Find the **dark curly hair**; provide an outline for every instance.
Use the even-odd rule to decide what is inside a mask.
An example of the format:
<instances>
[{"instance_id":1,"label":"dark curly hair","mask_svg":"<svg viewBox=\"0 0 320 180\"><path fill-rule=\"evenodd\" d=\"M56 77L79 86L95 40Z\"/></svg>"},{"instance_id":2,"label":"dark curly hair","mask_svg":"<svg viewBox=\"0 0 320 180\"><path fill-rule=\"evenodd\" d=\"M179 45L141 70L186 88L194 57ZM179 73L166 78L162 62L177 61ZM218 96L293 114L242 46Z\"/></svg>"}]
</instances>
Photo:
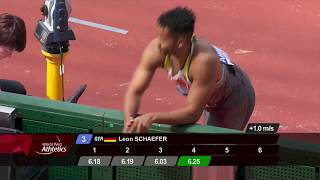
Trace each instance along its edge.
<instances>
[{"instance_id":1,"label":"dark curly hair","mask_svg":"<svg viewBox=\"0 0 320 180\"><path fill-rule=\"evenodd\" d=\"M175 8L167 11L161 14L158 19L158 24L161 26L169 28L170 32L181 35L185 34L192 35L194 31L195 22L196 18L192 10L186 7L177 7Z\"/></svg>"}]
</instances>

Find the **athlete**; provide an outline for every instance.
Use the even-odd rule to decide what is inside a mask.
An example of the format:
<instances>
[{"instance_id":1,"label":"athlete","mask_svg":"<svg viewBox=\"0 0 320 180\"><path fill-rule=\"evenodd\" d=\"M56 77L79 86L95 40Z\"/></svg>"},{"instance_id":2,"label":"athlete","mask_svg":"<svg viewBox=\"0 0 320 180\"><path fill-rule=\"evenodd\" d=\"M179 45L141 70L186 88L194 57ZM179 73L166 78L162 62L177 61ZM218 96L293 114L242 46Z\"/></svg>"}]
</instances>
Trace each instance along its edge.
<instances>
[{"instance_id":1,"label":"athlete","mask_svg":"<svg viewBox=\"0 0 320 180\"><path fill-rule=\"evenodd\" d=\"M221 127L234 129L243 130L247 123L253 111L255 104L255 94L254 89L247 75L240 67L230 60L226 52L205 40L194 35L195 22L196 18L192 10L186 7L177 7L161 14L158 19L158 36L148 44L143 53L142 58L134 74L125 96L124 105L124 119L125 123L123 131L126 133L141 133L146 132L153 123L176 125L189 124L195 123L204 113L205 124ZM167 112L152 112L138 116L141 99L154 74L157 69L163 69L167 71L170 80L176 81L176 88L179 93L186 97L186 103L184 107Z\"/></svg>"}]
</instances>

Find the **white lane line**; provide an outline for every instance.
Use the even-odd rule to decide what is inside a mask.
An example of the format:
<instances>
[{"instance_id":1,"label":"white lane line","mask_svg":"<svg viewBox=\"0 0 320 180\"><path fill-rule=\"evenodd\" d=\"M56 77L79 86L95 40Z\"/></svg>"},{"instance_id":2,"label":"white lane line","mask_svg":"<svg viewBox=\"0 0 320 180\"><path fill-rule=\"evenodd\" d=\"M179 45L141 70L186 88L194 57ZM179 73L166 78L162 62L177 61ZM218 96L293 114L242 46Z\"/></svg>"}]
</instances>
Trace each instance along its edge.
<instances>
[{"instance_id":1,"label":"white lane line","mask_svg":"<svg viewBox=\"0 0 320 180\"><path fill-rule=\"evenodd\" d=\"M255 51L248 50L238 49L233 52L236 54L241 54L252 53Z\"/></svg>"},{"instance_id":2,"label":"white lane line","mask_svg":"<svg viewBox=\"0 0 320 180\"><path fill-rule=\"evenodd\" d=\"M104 30L113 32L117 33L124 34L126 35L128 32L128 30L123 29L110 26L105 25L92 22L72 17L69 17L69 22L71 22L83 25L92 27Z\"/></svg>"}]
</instances>

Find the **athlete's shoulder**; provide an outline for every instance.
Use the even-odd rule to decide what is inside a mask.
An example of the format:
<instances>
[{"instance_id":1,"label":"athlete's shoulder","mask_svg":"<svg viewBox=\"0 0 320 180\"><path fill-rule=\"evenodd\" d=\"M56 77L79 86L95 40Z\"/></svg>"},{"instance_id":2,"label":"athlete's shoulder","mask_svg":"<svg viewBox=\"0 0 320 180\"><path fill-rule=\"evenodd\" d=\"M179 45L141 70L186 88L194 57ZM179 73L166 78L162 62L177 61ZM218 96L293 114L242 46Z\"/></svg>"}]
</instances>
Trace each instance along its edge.
<instances>
[{"instance_id":1,"label":"athlete's shoulder","mask_svg":"<svg viewBox=\"0 0 320 180\"><path fill-rule=\"evenodd\" d=\"M203 78L208 79L212 78L216 79L215 77L217 72L220 72L221 68L219 58L217 54L212 50L211 44L205 41L201 40L200 40L195 43L195 45L194 58L193 58L190 69L191 75L193 79L197 77Z\"/></svg>"},{"instance_id":2,"label":"athlete's shoulder","mask_svg":"<svg viewBox=\"0 0 320 180\"><path fill-rule=\"evenodd\" d=\"M159 40L158 38L154 38L156 39L151 40L146 46L144 50L145 51L157 54L160 54L159 45Z\"/></svg>"},{"instance_id":3,"label":"athlete's shoulder","mask_svg":"<svg viewBox=\"0 0 320 180\"><path fill-rule=\"evenodd\" d=\"M148 64L151 64L157 66L161 66L163 57L160 52L159 48L159 41L156 37L156 39L151 40L147 45L144 50L142 54L142 61L144 61Z\"/></svg>"},{"instance_id":4,"label":"athlete's shoulder","mask_svg":"<svg viewBox=\"0 0 320 180\"><path fill-rule=\"evenodd\" d=\"M197 39L197 40L194 45L195 46L194 53L194 60L195 64L208 65L212 64L213 66L214 62L218 62L219 58L218 56L213 49L212 45L209 42L202 39Z\"/></svg>"}]
</instances>

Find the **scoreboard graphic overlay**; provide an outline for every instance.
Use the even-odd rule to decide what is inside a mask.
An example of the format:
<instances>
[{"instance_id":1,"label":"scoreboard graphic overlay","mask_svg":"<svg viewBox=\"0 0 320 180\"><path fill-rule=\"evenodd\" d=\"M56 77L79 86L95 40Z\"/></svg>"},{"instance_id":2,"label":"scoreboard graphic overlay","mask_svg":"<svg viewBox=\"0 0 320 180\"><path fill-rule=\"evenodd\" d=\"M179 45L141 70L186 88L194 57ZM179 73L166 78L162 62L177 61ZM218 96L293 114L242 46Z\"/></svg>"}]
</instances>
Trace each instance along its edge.
<instances>
[{"instance_id":1,"label":"scoreboard graphic overlay","mask_svg":"<svg viewBox=\"0 0 320 180\"><path fill-rule=\"evenodd\" d=\"M0 134L0 165L67 165L90 166L209 166L232 165L277 165L279 161L279 146L277 143L280 135L276 133L265 133L221 134L176 134L172 133L166 134L118 134L43 134L39 135L19 134Z\"/></svg>"}]
</instances>

